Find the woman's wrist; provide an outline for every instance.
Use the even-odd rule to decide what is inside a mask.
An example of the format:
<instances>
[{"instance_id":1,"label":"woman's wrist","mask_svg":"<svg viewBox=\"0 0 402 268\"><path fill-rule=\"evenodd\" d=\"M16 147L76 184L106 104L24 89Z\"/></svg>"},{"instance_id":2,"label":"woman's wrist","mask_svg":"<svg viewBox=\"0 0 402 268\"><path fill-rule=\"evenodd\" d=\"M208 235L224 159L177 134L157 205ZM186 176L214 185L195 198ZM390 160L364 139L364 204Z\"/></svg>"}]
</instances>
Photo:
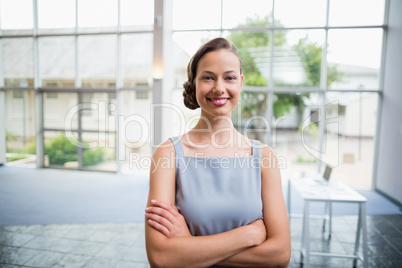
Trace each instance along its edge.
<instances>
[{"instance_id":1,"label":"woman's wrist","mask_svg":"<svg viewBox=\"0 0 402 268\"><path fill-rule=\"evenodd\" d=\"M247 228L246 233L248 239L250 240L247 242L251 244L248 246L257 246L264 242L266 239L266 231L265 226L263 220L259 219L247 225L243 226L243 227Z\"/></svg>"}]
</instances>

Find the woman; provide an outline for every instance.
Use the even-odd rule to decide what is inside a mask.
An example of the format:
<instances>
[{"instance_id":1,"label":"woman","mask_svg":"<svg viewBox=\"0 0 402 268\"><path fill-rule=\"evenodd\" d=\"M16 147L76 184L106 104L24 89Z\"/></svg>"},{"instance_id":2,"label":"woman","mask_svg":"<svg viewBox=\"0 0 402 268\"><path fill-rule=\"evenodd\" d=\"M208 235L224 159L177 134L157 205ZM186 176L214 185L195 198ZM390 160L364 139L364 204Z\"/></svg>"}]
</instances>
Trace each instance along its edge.
<instances>
[{"instance_id":1,"label":"woman","mask_svg":"<svg viewBox=\"0 0 402 268\"><path fill-rule=\"evenodd\" d=\"M263 146L257 141L252 141L235 130L231 117L231 113L239 101L243 78L240 58L234 46L224 38L217 38L206 43L195 53L188 66L188 80L184 85L184 104L191 109L201 108L201 117L194 128L180 137L171 138L160 145L154 152L150 175L150 187L147 206L145 210L146 222L145 226L147 255L152 267L208 267L212 266L247 267L287 267L290 256L290 240L288 220L282 192L280 174L274 153L268 146Z\"/></svg>"}]
</instances>

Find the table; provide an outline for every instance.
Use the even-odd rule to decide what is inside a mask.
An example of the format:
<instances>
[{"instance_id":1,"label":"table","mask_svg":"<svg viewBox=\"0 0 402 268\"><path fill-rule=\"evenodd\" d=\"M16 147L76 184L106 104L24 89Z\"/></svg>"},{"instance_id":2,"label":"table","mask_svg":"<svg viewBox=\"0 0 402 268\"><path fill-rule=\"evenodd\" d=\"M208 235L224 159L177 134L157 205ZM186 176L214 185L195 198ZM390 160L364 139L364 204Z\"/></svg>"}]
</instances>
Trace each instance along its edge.
<instances>
[{"instance_id":1,"label":"table","mask_svg":"<svg viewBox=\"0 0 402 268\"><path fill-rule=\"evenodd\" d=\"M310 256L326 256L333 257L350 258L354 259L354 267L356 267L357 261L360 258L363 262L363 266L368 268L367 245L366 209L366 198L348 186L340 182L331 179L328 183L321 179L321 174L311 174L307 175L297 175L289 178L287 203L288 207L289 218L290 218L291 192L292 185L301 196L304 202L303 223L301 247L300 251L301 255L301 262L305 264L305 267L310 267ZM329 209L329 235L332 231L332 203L336 202L357 203L359 207L357 230L356 235L354 253L350 255L326 252L314 252L310 251L309 238L310 240L309 225L310 214L309 209L311 202L326 202ZM358 252L360 241L360 235L362 232L362 237L363 257L359 256Z\"/></svg>"}]
</instances>

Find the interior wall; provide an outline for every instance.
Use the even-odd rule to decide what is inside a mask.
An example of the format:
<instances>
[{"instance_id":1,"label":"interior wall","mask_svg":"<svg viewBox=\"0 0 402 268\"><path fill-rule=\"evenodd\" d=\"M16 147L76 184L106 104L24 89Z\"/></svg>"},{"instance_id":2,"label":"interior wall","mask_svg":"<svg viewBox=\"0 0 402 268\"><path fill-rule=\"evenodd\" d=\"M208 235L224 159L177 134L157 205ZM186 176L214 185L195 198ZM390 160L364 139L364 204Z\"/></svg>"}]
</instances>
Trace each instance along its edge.
<instances>
[{"instance_id":1,"label":"interior wall","mask_svg":"<svg viewBox=\"0 0 402 268\"><path fill-rule=\"evenodd\" d=\"M402 203L402 74L402 55L401 51L402 45L402 1L398 0L390 0L389 13L389 20L386 44L386 49L384 75L384 84L380 120L380 127L378 133L378 153L377 157L378 161L375 182L375 189L383 193L397 202Z\"/></svg>"}]
</instances>

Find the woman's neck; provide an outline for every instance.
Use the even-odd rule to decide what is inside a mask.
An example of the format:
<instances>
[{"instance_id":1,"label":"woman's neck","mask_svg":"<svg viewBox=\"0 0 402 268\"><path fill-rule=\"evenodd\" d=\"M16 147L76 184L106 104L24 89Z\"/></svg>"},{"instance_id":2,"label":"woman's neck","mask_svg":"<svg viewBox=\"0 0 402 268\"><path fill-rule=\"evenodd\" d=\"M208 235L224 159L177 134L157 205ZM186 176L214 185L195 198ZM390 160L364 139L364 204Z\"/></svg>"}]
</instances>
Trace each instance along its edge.
<instances>
[{"instance_id":1,"label":"woman's neck","mask_svg":"<svg viewBox=\"0 0 402 268\"><path fill-rule=\"evenodd\" d=\"M236 139L238 139L240 135L234 127L232 120L230 116L217 116L215 117L201 116L195 127L189 132L190 137L189 138L194 141L198 141L204 144L207 141L209 141L217 146L238 144L237 143Z\"/></svg>"}]
</instances>

